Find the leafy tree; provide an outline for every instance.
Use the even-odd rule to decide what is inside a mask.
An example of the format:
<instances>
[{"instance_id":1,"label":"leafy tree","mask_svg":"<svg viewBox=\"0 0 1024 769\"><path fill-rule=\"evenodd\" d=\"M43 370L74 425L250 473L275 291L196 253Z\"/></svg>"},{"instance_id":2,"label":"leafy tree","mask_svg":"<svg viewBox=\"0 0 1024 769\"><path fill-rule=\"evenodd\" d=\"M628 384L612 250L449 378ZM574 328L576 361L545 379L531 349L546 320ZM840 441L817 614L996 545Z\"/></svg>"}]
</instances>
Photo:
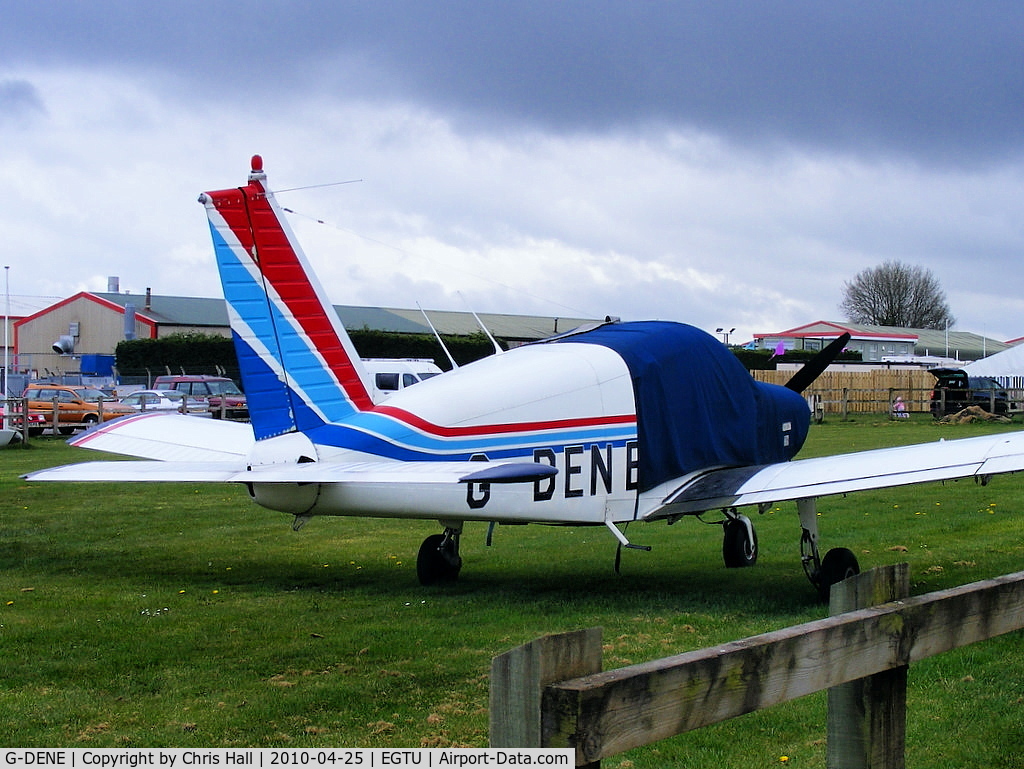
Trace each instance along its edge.
<instances>
[{"instance_id":1,"label":"leafy tree","mask_svg":"<svg viewBox=\"0 0 1024 769\"><path fill-rule=\"evenodd\" d=\"M884 326L929 329L942 329L955 323L941 286L930 270L896 261L888 261L877 267L865 269L856 275L853 280L844 283L844 297L839 307L851 322Z\"/></svg>"}]
</instances>

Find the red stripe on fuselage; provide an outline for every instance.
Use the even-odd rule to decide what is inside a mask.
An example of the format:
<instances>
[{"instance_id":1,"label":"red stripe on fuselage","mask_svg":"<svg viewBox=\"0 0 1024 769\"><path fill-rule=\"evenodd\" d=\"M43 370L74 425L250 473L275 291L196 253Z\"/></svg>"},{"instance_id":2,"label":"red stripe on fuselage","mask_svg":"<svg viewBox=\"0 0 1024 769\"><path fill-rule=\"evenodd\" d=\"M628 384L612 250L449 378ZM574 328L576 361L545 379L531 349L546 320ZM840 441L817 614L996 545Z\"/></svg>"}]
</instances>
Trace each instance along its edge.
<instances>
[{"instance_id":1,"label":"red stripe on fuselage","mask_svg":"<svg viewBox=\"0 0 1024 769\"><path fill-rule=\"evenodd\" d=\"M434 424L410 412L387 405L379 405L372 410L376 413L385 414L424 432L441 437L459 437L570 429L633 424L637 421L635 415L614 415L558 420L484 425L461 427L447 427Z\"/></svg>"}]
</instances>

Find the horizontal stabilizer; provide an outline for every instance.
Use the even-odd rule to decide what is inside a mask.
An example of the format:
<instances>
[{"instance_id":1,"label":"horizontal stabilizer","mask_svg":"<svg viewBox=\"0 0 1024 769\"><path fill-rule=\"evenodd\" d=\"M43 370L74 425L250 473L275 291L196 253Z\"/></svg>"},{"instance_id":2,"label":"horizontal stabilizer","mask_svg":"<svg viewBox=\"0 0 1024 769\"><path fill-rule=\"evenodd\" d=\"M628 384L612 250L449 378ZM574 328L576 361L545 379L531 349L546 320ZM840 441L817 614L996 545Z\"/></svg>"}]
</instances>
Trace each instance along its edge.
<instances>
[{"instance_id":1,"label":"horizontal stabilizer","mask_svg":"<svg viewBox=\"0 0 1024 769\"><path fill-rule=\"evenodd\" d=\"M238 474L244 470L244 465L237 462L193 462L131 461L104 461L82 463L50 468L26 474L24 479L31 481L110 482L142 481L149 482L183 482L200 483L233 481Z\"/></svg>"},{"instance_id":2,"label":"horizontal stabilizer","mask_svg":"<svg viewBox=\"0 0 1024 769\"><path fill-rule=\"evenodd\" d=\"M153 413L126 417L98 425L68 441L69 445L140 458L173 462L226 462L244 460L255 442L250 424L172 414L159 414Z\"/></svg>"},{"instance_id":3,"label":"horizontal stabilizer","mask_svg":"<svg viewBox=\"0 0 1024 769\"><path fill-rule=\"evenodd\" d=\"M972 477L984 478L993 475L1024 470L1024 432L1010 433L882 449L758 466L711 470L688 480L665 498L661 506L644 516L644 520L654 520L680 514L692 514L720 508L770 503L918 483Z\"/></svg>"}]
</instances>

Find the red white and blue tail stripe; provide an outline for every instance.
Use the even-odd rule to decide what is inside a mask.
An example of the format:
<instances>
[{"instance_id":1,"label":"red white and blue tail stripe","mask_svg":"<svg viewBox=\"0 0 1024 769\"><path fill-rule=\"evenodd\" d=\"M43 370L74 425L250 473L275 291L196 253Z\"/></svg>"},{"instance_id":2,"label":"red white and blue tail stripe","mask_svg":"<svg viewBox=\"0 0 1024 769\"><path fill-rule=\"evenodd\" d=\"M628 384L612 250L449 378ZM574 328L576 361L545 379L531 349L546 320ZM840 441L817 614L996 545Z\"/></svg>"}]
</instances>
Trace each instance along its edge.
<instances>
[{"instance_id":1,"label":"red white and blue tail stripe","mask_svg":"<svg viewBox=\"0 0 1024 769\"><path fill-rule=\"evenodd\" d=\"M205 204L256 440L260 440L292 431L305 431L326 423L341 421L372 406L365 382L365 373L357 354L266 183L261 157L254 155L247 186L202 194L199 201Z\"/></svg>"}]
</instances>

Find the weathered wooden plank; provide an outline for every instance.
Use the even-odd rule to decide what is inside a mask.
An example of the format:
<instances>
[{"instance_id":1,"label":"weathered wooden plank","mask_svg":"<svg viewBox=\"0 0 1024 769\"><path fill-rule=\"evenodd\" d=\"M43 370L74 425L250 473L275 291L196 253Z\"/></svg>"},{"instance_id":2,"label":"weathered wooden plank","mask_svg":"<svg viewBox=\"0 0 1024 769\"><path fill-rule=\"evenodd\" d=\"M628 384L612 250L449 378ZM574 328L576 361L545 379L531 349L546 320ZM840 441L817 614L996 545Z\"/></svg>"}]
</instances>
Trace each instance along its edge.
<instances>
[{"instance_id":1,"label":"weathered wooden plank","mask_svg":"<svg viewBox=\"0 0 1024 769\"><path fill-rule=\"evenodd\" d=\"M554 684L545 690L543 746L576 746L578 763L588 763L636 747L887 670L1024 627L1024 572L841 615L718 646Z\"/></svg>"},{"instance_id":2,"label":"weathered wooden plank","mask_svg":"<svg viewBox=\"0 0 1024 769\"><path fill-rule=\"evenodd\" d=\"M907 666L902 666L828 689L827 732L827 769L904 769L905 756ZM910 591L909 564L903 563L885 567L879 567L836 584L831 588L830 611L831 616L907 598Z\"/></svg>"},{"instance_id":3,"label":"weathered wooden plank","mask_svg":"<svg viewBox=\"0 0 1024 769\"><path fill-rule=\"evenodd\" d=\"M590 629L546 636L511 650L492 660L490 683L490 747L541 747L541 697L544 687L555 682L598 672L602 669L601 628Z\"/></svg>"}]
</instances>

